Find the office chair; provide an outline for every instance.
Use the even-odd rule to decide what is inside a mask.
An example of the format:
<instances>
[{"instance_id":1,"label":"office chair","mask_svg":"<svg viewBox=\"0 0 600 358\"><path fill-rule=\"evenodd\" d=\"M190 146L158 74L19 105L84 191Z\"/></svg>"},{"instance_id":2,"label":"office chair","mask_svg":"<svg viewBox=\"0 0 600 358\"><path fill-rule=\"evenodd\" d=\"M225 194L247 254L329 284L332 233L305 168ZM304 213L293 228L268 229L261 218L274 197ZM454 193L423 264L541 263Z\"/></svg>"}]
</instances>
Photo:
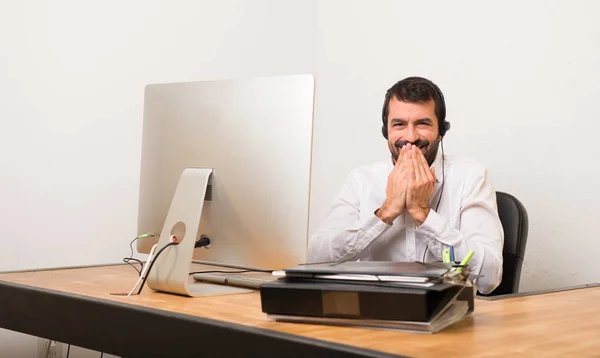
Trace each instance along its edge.
<instances>
[{"instance_id":1,"label":"office chair","mask_svg":"<svg viewBox=\"0 0 600 358\"><path fill-rule=\"evenodd\" d=\"M498 287L488 294L478 294L482 296L493 296L506 294L517 293L519 287L521 271L525 251L528 232L528 217L526 209L520 201L510 194L502 192L496 192L499 217L503 227L504 233L503 262L503 268L502 281Z\"/></svg>"}]
</instances>

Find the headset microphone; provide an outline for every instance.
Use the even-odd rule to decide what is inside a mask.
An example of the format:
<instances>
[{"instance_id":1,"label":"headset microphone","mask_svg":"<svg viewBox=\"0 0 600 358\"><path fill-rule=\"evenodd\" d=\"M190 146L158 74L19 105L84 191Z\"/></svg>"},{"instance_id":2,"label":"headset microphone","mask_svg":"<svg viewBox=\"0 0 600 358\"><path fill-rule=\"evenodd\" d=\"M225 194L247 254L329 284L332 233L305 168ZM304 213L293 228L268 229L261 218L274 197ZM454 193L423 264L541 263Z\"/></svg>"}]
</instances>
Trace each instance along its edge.
<instances>
[{"instance_id":1,"label":"headset microphone","mask_svg":"<svg viewBox=\"0 0 600 358\"><path fill-rule=\"evenodd\" d=\"M440 143L443 138L444 137L439 136L437 140L435 141L434 142L430 147L424 154L425 157L436 149L438 144Z\"/></svg>"}]
</instances>

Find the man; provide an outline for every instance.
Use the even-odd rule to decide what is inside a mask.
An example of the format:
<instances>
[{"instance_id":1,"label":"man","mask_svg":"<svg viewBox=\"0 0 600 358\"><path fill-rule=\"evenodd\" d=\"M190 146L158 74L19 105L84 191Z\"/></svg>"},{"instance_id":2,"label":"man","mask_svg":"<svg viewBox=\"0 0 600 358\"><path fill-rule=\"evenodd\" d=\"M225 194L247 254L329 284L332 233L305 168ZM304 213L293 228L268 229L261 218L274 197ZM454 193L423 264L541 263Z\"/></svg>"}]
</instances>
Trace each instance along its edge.
<instances>
[{"instance_id":1,"label":"man","mask_svg":"<svg viewBox=\"0 0 600 358\"><path fill-rule=\"evenodd\" d=\"M384 261L433 261L442 259L442 251L450 246L454 247L455 261L461 261L471 249L475 253L469 262L475 274L484 275L475 282L480 293L489 293L500 284L502 273L502 253L504 234L498 215L495 191L485 168L472 160L446 156L437 150L450 124L445 120L445 103L442 93L435 84L425 78L411 77L398 82L387 91L383 109L383 135L387 140L392 160L357 168L351 171L322 223L309 238L309 262L322 261L369 260Z\"/></svg>"}]
</instances>

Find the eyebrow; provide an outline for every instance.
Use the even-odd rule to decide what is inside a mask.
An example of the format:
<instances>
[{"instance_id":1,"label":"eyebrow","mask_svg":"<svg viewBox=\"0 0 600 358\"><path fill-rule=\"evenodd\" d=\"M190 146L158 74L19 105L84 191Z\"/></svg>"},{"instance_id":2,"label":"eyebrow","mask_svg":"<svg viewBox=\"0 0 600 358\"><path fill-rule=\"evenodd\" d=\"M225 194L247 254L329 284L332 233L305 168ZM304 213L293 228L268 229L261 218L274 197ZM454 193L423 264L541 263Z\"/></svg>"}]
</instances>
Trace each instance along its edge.
<instances>
[{"instance_id":1,"label":"eyebrow","mask_svg":"<svg viewBox=\"0 0 600 358\"><path fill-rule=\"evenodd\" d=\"M424 118L416 119L414 122L418 123L416 124L423 123L428 123L430 124L434 122L429 118L427 117ZM407 120L398 118L393 118L391 121L392 124L397 123L404 123L408 122Z\"/></svg>"}]
</instances>

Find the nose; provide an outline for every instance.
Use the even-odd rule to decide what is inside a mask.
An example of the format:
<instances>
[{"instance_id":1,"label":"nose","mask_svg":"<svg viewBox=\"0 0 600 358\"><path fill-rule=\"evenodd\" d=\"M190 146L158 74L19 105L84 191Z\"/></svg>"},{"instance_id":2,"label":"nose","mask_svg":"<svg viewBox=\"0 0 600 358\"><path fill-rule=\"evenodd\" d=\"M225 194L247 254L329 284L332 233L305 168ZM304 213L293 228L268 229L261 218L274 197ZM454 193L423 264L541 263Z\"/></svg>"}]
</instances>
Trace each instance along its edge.
<instances>
[{"instance_id":1,"label":"nose","mask_svg":"<svg viewBox=\"0 0 600 358\"><path fill-rule=\"evenodd\" d=\"M414 126L415 125L409 124L407 127L406 131L406 135L405 140L409 142L410 143L414 143L418 138L417 132Z\"/></svg>"}]
</instances>

